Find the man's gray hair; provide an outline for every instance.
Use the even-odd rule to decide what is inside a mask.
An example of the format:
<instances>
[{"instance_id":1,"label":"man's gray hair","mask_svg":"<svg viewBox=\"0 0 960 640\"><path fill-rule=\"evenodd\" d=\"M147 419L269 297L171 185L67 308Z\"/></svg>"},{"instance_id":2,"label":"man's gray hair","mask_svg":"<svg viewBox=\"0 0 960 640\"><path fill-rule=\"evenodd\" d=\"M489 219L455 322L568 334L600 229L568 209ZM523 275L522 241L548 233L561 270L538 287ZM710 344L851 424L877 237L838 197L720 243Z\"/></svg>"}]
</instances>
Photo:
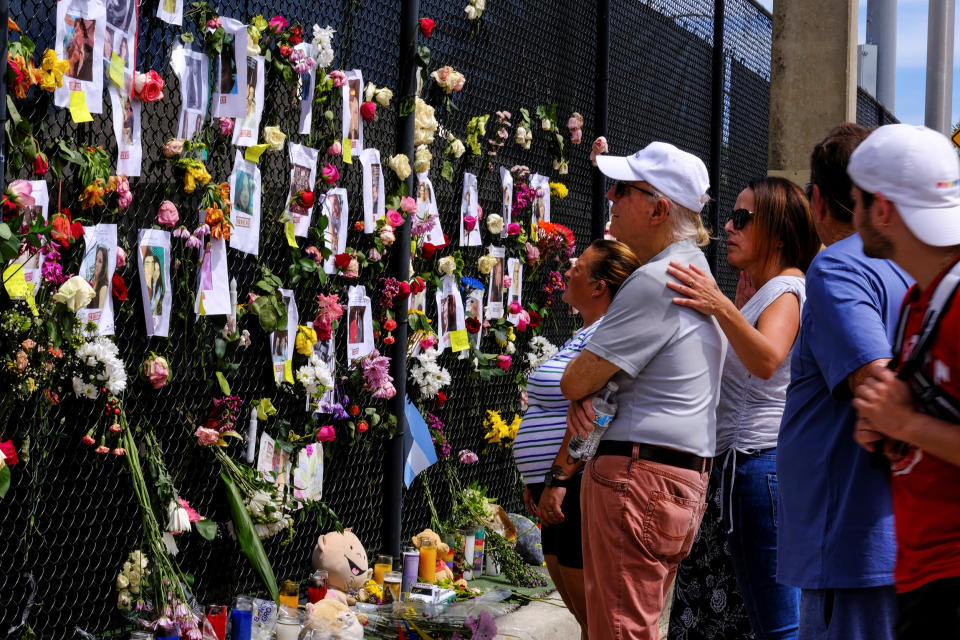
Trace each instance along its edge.
<instances>
[{"instance_id":1,"label":"man's gray hair","mask_svg":"<svg viewBox=\"0 0 960 640\"><path fill-rule=\"evenodd\" d=\"M709 232L703 224L700 214L675 202L668 198L670 205L670 215L674 236L674 241L681 241L691 239L695 241L698 246L704 246L710 243L711 237Z\"/></svg>"}]
</instances>

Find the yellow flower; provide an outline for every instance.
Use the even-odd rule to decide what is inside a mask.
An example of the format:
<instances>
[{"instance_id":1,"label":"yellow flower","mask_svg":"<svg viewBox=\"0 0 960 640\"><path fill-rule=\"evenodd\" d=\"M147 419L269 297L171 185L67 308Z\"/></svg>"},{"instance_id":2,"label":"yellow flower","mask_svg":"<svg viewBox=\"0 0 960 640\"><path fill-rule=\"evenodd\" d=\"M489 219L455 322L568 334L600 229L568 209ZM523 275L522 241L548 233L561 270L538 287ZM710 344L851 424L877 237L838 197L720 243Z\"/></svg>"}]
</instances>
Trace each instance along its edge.
<instances>
[{"instance_id":1,"label":"yellow flower","mask_svg":"<svg viewBox=\"0 0 960 640\"><path fill-rule=\"evenodd\" d=\"M295 348L298 353L309 357L313 352L313 346L317 343L318 339L315 329L307 325L299 325L295 343Z\"/></svg>"},{"instance_id":2,"label":"yellow flower","mask_svg":"<svg viewBox=\"0 0 960 640\"><path fill-rule=\"evenodd\" d=\"M550 182L549 184L551 197L562 199L566 198L569 193L568 188L563 183L557 182Z\"/></svg>"},{"instance_id":3,"label":"yellow flower","mask_svg":"<svg viewBox=\"0 0 960 640\"><path fill-rule=\"evenodd\" d=\"M102 179L98 179L93 183L86 187L80 199L82 209L89 209L95 206L100 206L104 205L103 197L105 193L104 182Z\"/></svg>"},{"instance_id":4,"label":"yellow flower","mask_svg":"<svg viewBox=\"0 0 960 640\"><path fill-rule=\"evenodd\" d=\"M211 177L203 164L198 161L193 161L187 166L184 177L184 189L186 193L193 193L197 184L203 186L210 182Z\"/></svg>"},{"instance_id":5,"label":"yellow flower","mask_svg":"<svg viewBox=\"0 0 960 640\"><path fill-rule=\"evenodd\" d=\"M54 50L47 49L44 54L42 61L42 70L43 74L40 84L41 89L51 92L63 85L63 75L69 68L69 61L58 59Z\"/></svg>"}]
</instances>

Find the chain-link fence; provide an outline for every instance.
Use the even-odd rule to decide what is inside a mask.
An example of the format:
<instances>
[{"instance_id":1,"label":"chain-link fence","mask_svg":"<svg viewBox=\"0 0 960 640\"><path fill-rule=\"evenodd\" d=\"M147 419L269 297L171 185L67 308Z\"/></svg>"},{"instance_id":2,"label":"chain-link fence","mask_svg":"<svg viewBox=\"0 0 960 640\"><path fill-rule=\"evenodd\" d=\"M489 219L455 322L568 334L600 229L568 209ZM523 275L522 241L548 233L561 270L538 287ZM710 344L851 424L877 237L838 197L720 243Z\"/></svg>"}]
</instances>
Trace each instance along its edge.
<instances>
[{"instance_id":1,"label":"chain-link fence","mask_svg":"<svg viewBox=\"0 0 960 640\"><path fill-rule=\"evenodd\" d=\"M609 127L604 133L595 130L597 6L572 0L489 0L481 21L467 21L462 1L420 0L420 13L439 24L429 40L433 67L449 64L467 76L466 88L454 97L455 111L436 110L442 127L462 137L470 117L509 110L516 125L519 108L557 103L561 130L572 111L584 116L582 145L565 144L570 174L557 177L545 136L535 127L533 148L525 152L510 140L494 158L465 156L455 162L453 181L441 179L438 168L445 144L439 139L430 147L435 158L432 173L444 231L456 237L463 171L477 174L481 207L494 212L499 201L499 166L522 165L567 184L570 196L552 202L552 219L575 231L578 253L589 243L592 203L590 143L600 132L607 136L613 154L631 153L653 140L667 140L711 163L711 114L719 107L723 124L717 204L704 211L716 239L717 278L731 295L737 278L726 264L719 212L729 210L743 184L766 169L771 18L750 0L726 1L723 94L718 104L711 91L714 5L710 0L623 1L611 3ZM28 624L43 638L73 637L75 627L97 634L123 626L116 614L114 579L127 554L140 543L140 518L123 460L97 456L77 443L99 411L93 404L67 400L43 416L29 408L5 416L0 434L13 438L35 424L29 462L17 467L9 494L0 504L0 529L5 565L0 582L0 632L17 628L26 611ZM119 306L116 339L130 372L137 370L150 350L165 354L175 371L171 384L157 392L141 381L132 383L124 402L133 426L153 424L179 492L202 514L221 523L229 520L216 463L184 427L205 417L212 383L208 363L219 322L193 318L191 293L179 290L169 340L145 336L135 261L121 272L131 285L128 301ZM151 227L162 199L173 199L183 213L198 210L200 197L184 194L170 164L163 160L159 149L176 130L181 90L167 62L181 30L155 19L156 0L146 0L140 7L137 67L161 71L167 84L165 100L143 106L143 175L131 181L135 202L129 210L101 221L119 223L121 245L129 250L136 245L137 229ZM399 0L302 1L226 0L212 5L222 15L247 21L255 15L280 15L306 26L329 24L337 30L333 68L362 69L365 80L393 88L398 80ZM324 500L373 552L381 546L387 443L363 438L352 449L336 443L324 469ZM441 362L453 376L448 402L435 412L444 422L452 450L484 451L482 422L486 409L498 409L509 419L519 402L513 375L481 383L471 377L471 363L448 353ZM265 155L261 161L263 214L259 258L230 250L228 262L241 296L252 290L261 264L285 278L291 260L280 219L289 192L287 151ZM211 542L181 535L178 562L194 579L193 591L201 602L227 601L234 593L259 589L259 580L228 535ZM294 429L306 419L301 398L274 385L264 333L247 317L254 345L238 352L239 371L229 377L234 392L246 402L270 397L279 414L263 427L274 436L282 435L277 418L285 418ZM48 152L59 138L79 145L100 144L116 155L109 99L91 124L76 125L43 94L16 102ZM475 465L455 467L463 485L477 480L508 510L521 510L520 486L509 449L488 448ZM442 469L436 466L419 475L403 498L403 537L409 536L431 523L426 485L442 518L453 506ZM291 542L272 539L264 544L278 579L304 579L315 538L326 529L305 513ZM55 44L55 0L14 0L10 14L42 50ZM295 129L296 107L276 97L290 93L275 74L269 72L262 126L279 125L287 132ZM365 130L365 140L385 158L395 153L396 108L385 108ZM212 135L210 170L215 181L226 181L233 163L233 146ZM578 321L558 302L543 333L557 345L571 334ZM52 207L77 197L77 181L68 171L62 182L48 180ZM360 202L360 171L336 161L352 202ZM301 318L311 317L315 287L294 289ZM476 260L486 249L464 247L465 274L476 276ZM361 207L351 207L351 223L362 218ZM861 108L869 112L869 99L861 94ZM7 181L27 176L8 170ZM525 298L537 295L528 282Z\"/></svg>"}]
</instances>

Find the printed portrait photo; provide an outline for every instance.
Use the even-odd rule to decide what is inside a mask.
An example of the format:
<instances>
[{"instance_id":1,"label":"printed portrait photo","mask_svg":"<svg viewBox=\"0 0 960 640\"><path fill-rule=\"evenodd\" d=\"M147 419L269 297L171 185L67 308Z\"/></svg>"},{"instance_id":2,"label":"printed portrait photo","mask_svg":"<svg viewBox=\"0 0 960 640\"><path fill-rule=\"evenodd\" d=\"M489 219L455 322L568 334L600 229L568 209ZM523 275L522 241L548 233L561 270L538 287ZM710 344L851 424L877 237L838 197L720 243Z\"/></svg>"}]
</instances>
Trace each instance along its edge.
<instances>
[{"instance_id":1,"label":"printed portrait photo","mask_svg":"<svg viewBox=\"0 0 960 640\"><path fill-rule=\"evenodd\" d=\"M365 306L353 305L348 308L348 341L352 344L360 344L365 341L364 334L364 317L366 309Z\"/></svg>"},{"instance_id":2,"label":"printed portrait photo","mask_svg":"<svg viewBox=\"0 0 960 640\"><path fill-rule=\"evenodd\" d=\"M86 254L81 265L81 273L93 288L95 295L86 308L103 308L110 293L111 284L108 277L109 265L109 250L107 246L100 244L96 244L93 250Z\"/></svg>"},{"instance_id":3,"label":"printed portrait photo","mask_svg":"<svg viewBox=\"0 0 960 640\"><path fill-rule=\"evenodd\" d=\"M219 62L220 73L219 74L219 93L224 94L236 94L238 89L236 80L237 76L235 42L235 34L227 32L224 37Z\"/></svg>"},{"instance_id":4,"label":"printed portrait photo","mask_svg":"<svg viewBox=\"0 0 960 640\"><path fill-rule=\"evenodd\" d=\"M245 213L253 215L253 198L255 190L255 184L253 176L246 171L238 170L236 173L236 191L234 205L236 209Z\"/></svg>"},{"instance_id":5,"label":"printed portrait photo","mask_svg":"<svg viewBox=\"0 0 960 640\"><path fill-rule=\"evenodd\" d=\"M69 66L65 75L83 81L90 82L93 78L93 49L96 21L67 13L65 17L65 26L63 46Z\"/></svg>"},{"instance_id":6,"label":"printed portrait photo","mask_svg":"<svg viewBox=\"0 0 960 640\"><path fill-rule=\"evenodd\" d=\"M147 293L150 303L152 314L156 316L164 315L163 303L166 291L164 276L166 257L164 248L157 246L139 246L142 255L144 276L147 288Z\"/></svg>"},{"instance_id":7,"label":"printed portrait photo","mask_svg":"<svg viewBox=\"0 0 960 640\"><path fill-rule=\"evenodd\" d=\"M300 191L312 191L312 186L310 182L311 168L300 165L293 165L292 169L289 210L292 213L303 215L308 213L308 209L294 199Z\"/></svg>"}]
</instances>

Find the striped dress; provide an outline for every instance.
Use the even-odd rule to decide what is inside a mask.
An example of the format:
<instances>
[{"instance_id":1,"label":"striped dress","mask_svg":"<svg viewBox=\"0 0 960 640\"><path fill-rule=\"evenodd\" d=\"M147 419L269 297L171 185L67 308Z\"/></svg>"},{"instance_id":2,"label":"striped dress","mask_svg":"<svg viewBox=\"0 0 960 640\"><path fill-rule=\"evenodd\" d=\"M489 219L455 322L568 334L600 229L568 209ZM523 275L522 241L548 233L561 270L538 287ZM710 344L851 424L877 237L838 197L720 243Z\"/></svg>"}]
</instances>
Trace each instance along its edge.
<instances>
[{"instance_id":1,"label":"striped dress","mask_svg":"<svg viewBox=\"0 0 960 640\"><path fill-rule=\"evenodd\" d=\"M580 353L601 322L601 317L588 327L579 330L548 360L530 374L527 386L529 406L520 426L513 446L514 457L525 484L541 483L545 474L550 468L562 442L566 427L566 416L569 403L560 390L560 381L568 363Z\"/></svg>"}]
</instances>

